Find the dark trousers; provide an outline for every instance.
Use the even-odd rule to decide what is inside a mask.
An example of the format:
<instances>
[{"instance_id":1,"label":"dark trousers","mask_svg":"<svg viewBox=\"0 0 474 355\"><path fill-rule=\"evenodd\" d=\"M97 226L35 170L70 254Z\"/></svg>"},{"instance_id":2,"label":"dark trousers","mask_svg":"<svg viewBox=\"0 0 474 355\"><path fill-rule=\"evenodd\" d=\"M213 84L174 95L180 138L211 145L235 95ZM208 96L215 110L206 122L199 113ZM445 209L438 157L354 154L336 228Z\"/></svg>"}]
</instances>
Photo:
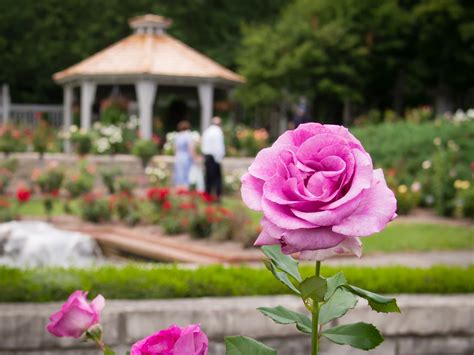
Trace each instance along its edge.
<instances>
[{"instance_id":1,"label":"dark trousers","mask_svg":"<svg viewBox=\"0 0 474 355\"><path fill-rule=\"evenodd\" d=\"M206 193L214 195L220 198L222 191L222 177L221 168L220 164L216 162L212 155L205 155L205 187Z\"/></svg>"}]
</instances>

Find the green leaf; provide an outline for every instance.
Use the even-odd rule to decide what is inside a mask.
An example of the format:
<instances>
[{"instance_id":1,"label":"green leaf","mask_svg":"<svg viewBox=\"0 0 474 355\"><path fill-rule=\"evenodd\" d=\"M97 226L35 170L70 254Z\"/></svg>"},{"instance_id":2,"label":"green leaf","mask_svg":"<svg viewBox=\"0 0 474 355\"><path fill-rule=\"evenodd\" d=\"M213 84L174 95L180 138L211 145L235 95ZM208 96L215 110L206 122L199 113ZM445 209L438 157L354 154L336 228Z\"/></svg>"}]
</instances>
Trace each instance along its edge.
<instances>
[{"instance_id":1,"label":"green leaf","mask_svg":"<svg viewBox=\"0 0 474 355\"><path fill-rule=\"evenodd\" d=\"M251 338L243 336L230 336L226 337L225 336L226 355L276 355L277 351Z\"/></svg>"},{"instance_id":2,"label":"green leaf","mask_svg":"<svg viewBox=\"0 0 474 355\"><path fill-rule=\"evenodd\" d=\"M337 288L347 283L347 281L343 273L342 272L338 272L338 273L329 278L327 278L327 290L324 299L326 302L333 295Z\"/></svg>"},{"instance_id":3,"label":"green leaf","mask_svg":"<svg viewBox=\"0 0 474 355\"><path fill-rule=\"evenodd\" d=\"M327 288L327 284L326 279L316 275L305 279L300 285L302 298L305 299L310 298L317 302L324 300L324 296L326 293Z\"/></svg>"},{"instance_id":4,"label":"green leaf","mask_svg":"<svg viewBox=\"0 0 474 355\"><path fill-rule=\"evenodd\" d=\"M115 353L111 348L107 347L106 347L104 351L104 355L115 355Z\"/></svg>"},{"instance_id":5,"label":"green leaf","mask_svg":"<svg viewBox=\"0 0 474 355\"><path fill-rule=\"evenodd\" d=\"M400 310L396 302L396 299L394 298L385 297L375 293L350 285L344 285L343 287L347 289L350 292L358 296L366 299L372 309L378 312L388 313L392 312L396 312L400 313Z\"/></svg>"},{"instance_id":6,"label":"green leaf","mask_svg":"<svg viewBox=\"0 0 474 355\"><path fill-rule=\"evenodd\" d=\"M282 306L278 306L271 308L267 307L263 307L257 308L261 313L270 318L275 322L279 324L291 324L295 323L298 330L302 331L302 332L311 334L312 330L312 323L310 319L306 315L296 312L289 310Z\"/></svg>"},{"instance_id":7,"label":"green leaf","mask_svg":"<svg viewBox=\"0 0 474 355\"><path fill-rule=\"evenodd\" d=\"M290 256L286 255L281 252L281 247L278 245L272 245L270 246L265 246L261 247L262 251L272 262L277 268L283 271L292 277L299 282L301 282L302 278L299 272L298 267L298 262Z\"/></svg>"},{"instance_id":8,"label":"green leaf","mask_svg":"<svg viewBox=\"0 0 474 355\"><path fill-rule=\"evenodd\" d=\"M333 320L341 317L346 314L348 310L354 308L357 303L357 299L354 295L347 291L339 288L334 292L332 296L327 302L323 304L320 310L319 319L319 324L325 324Z\"/></svg>"},{"instance_id":9,"label":"green leaf","mask_svg":"<svg viewBox=\"0 0 474 355\"><path fill-rule=\"evenodd\" d=\"M277 270L273 263L269 260L264 260L264 264L269 271L271 271L275 278L277 279L297 294L300 295L300 291L297 288L291 281L286 273L282 271Z\"/></svg>"},{"instance_id":10,"label":"green leaf","mask_svg":"<svg viewBox=\"0 0 474 355\"><path fill-rule=\"evenodd\" d=\"M355 348L365 350L369 350L374 348L383 342L384 339L376 327L371 324L361 322L352 324L337 326L326 330L321 334L333 342L342 345L349 345Z\"/></svg>"}]
</instances>

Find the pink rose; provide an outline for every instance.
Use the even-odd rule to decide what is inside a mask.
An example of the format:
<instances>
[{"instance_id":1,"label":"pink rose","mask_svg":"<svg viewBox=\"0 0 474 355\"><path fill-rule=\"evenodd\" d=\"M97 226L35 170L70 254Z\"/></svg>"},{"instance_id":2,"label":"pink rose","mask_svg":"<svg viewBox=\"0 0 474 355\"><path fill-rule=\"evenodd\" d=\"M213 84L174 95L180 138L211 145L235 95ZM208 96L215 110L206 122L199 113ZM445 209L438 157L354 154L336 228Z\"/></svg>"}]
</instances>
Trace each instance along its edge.
<instances>
[{"instance_id":1,"label":"pink rose","mask_svg":"<svg viewBox=\"0 0 474 355\"><path fill-rule=\"evenodd\" d=\"M257 211L262 211L264 216L261 222L262 231L254 244L260 246L265 245L280 244L285 254L300 252L300 259L322 260L335 254L348 252L361 256L361 243L358 237L367 236L380 231L395 217L396 201L393 193L387 186L381 169L374 170L370 156L364 149L359 141L345 128L341 126L306 123L281 135L273 145L259 152L246 174L242 178L242 197L247 206Z\"/></svg>"},{"instance_id":2,"label":"pink rose","mask_svg":"<svg viewBox=\"0 0 474 355\"><path fill-rule=\"evenodd\" d=\"M105 304L104 296L99 295L89 304L87 300L87 292L78 290L72 293L58 312L54 313L50 316L50 322L47 326L47 330L52 334L58 337L68 337L79 338L92 326L100 322L100 314Z\"/></svg>"},{"instance_id":3,"label":"pink rose","mask_svg":"<svg viewBox=\"0 0 474 355\"><path fill-rule=\"evenodd\" d=\"M192 325L182 328L176 325L173 325L168 328L153 334L137 342L132 346L130 355L207 355L208 351L208 339L205 333L202 332L199 325Z\"/></svg>"}]
</instances>

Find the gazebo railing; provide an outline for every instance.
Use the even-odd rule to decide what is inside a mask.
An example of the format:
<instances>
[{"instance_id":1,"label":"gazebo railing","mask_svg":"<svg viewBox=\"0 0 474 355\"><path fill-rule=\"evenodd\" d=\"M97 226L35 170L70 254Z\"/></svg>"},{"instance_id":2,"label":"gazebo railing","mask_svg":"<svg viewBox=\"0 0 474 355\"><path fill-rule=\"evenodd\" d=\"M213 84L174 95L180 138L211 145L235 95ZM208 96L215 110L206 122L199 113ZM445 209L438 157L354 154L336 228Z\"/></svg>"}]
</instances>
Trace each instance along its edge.
<instances>
[{"instance_id":1,"label":"gazebo railing","mask_svg":"<svg viewBox=\"0 0 474 355\"><path fill-rule=\"evenodd\" d=\"M63 109L62 105L53 105L31 104L11 104L9 108L9 115L6 121L2 116L2 121L29 127L35 127L40 116L48 121L51 126L58 128L62 128L63 118ZM2 112L2 108L0 105L0 112Z\"/></svg>"}]
</instances>

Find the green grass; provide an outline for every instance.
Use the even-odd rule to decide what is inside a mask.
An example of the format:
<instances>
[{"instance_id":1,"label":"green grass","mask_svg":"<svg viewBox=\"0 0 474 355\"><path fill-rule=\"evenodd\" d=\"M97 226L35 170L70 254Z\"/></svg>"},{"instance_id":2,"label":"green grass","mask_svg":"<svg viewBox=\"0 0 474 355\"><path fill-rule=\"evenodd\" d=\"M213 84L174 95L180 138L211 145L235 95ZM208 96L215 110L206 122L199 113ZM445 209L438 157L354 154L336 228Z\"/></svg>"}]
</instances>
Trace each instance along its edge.
<instances>
[{"instance_id":1,"label":"green grass","mask_svg":"<svg viewBox=\"0 0 474 355\"><path fill-rule=\"evenodd\" d=\"M436 250L470 250L474 249L474 228L467 226L458 226L438 224L412 223L400 223L394 222L383 231L370 237L363 238L364 250L367 253L382 252L411 252L415 251L420 252Z\"/></svg>"},{"instance_id":2,"label":"green grass","mask_svg":"<svg viewBox=\"0 0 474 355\"><path fill-rule=\"evenodd\" d=\"M64 300L73 291L77 289L90 290L92 295L99 293L108 299L156 299L225 296L273 295L289 293L288 289L273 278L270 272L262 268L211 266L205 266L194 269L182 269L175 266L129 264L125 266L107 266L85 269L40 268L22 270L0 266L0 302L43 302ZM342 269L349 283L380 293L409 293L413 294L436 293L441 294L474 293L474 284L472 280L474 265L468 268L439 266L426 269L419 269L403 267L385 267L375 268L353 267L334 268L322 266L322 275L329 276ZM309 266L301 266L302 275L309 275L313 273L313 268Z\"/></svg>"}]
</instances>

